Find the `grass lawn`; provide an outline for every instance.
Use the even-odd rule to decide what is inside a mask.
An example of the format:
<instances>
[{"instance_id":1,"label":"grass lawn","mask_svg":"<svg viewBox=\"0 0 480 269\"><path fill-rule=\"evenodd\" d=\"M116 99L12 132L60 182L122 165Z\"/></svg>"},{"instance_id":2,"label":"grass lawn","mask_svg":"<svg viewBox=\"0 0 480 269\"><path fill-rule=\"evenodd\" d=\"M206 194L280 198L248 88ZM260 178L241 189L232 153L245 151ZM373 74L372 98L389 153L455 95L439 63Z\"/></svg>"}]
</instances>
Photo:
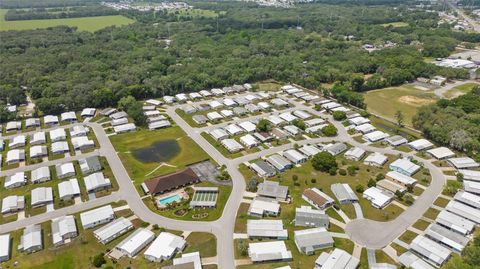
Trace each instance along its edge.
<instances>
[{"instance_id":1,"label":"grass lawn","mask_svg":"<svg viewBox=\"0 0 480 269\"><path fill-rule=\"evenodd\" d=\"M368 111L393 121L395 121L395 113L400 110L404 116L406 125L412 126L412 118L416 113L417 109L422 106L433 103L437 100L432 91L426 91L417 89L412 85L403 85L401 86L388 88L366 92L364 96Z\"/></svg>"},{"instance_id":2,"label":"grass lawn","mask_svg":"<svg viewBox=\"0 0 480 269\"><path fill-rule=\"evenodd\" d=\"M440 207L446 207L446 206L450 201L450 200L440 197L438 197L436 201L435 200L434 205L436 205Z\"/></svg>"},{"instance_id":3,"label":"grass lawn","mask_svg":"<svg viewBox=\"0 0 480 269\"><path fill-rule=\"evenodd\" d=\"M377 250L375 251L376 259L377 263L383 263L396 264L394 260L383 251L381 250Z\"/></svg>"},{"instance_id":4,"label":"grass lawn","mask_svg":"<svg viewBox=\"0 0 480 269\"><path fill-rule=\"evenodd\" d=\"M393 22L389 23L381 24L382 26L387 27L392 26L390 27L397 28L409 26L409 24L405 22Z\"/></svg>"},{"instance_id":5,"label":"grass lawn","mask_svg":"<svg viewBox=\"0 0 480 269\"><path fill-rule=\"evenodd\" d=\"M137 187L145 180L157 176L171 173L179 170L193 163L209 159L209 156L178 126L172 127L155 131L141 130L134 132L111 136L110 139L129 174ZM171 158L168 162L171 166L163 166L158 162L150 162L148 163L142 162L135 158L131 152L136 149L147 148L158 141L176 140L180 148L180 152Z\"/></svg>"},{"instance_id":6,"label":"grass lawn","mask_svg":"<svg viewBox=\"0 0 480 269\"><path fill-rule=\"evenodd\" d=\"M361 251L360 264L359 269L367 269L369 268L368 261L367 251L366 248L362 248Z\"/></svg>"},{"instance_id":7,"label":"grass lawn","mask_svg":"<svg viewBox=\"0 0 480 269\"><path fill-rule=\"evenodd\" d=\"M277 82L273 81L265 81L259 83L253 84L254 89L258 90L259 91L279 91L282 85Z\"/></svg>"},{"instance_id":8,"label":"grass lawn","mask_svg":"<svg viewBox=\"0 0 480 269\"><path fill-rule=\"evenodd\" d=\"M424 220L420 219L412 225L414 228L424 231L430 224L430 223Z\"/></svg>"},{"instance_id":9,"label":"grass lawn","mask_svg":"<svg viewBox=\"0 0 480 269\"><path fill-rule=\"evenodd\" d=\"M131 24L134 20L120 15L112 16L105 16L87 17L73 18L34 20L10 21L5 21L4 18L6 10L2 9L0 12L0 31L17 30L24 30L41 28L45 28L57 26L64 25L71 27L77 27L81 31L88 31L93 32L106 27L111 26L119 26Z\"/></svg>"},{"instance_id":10,"label":"grass lawn","mask_svg":"<svg viewBox=\"0 0 480 269\"><path fill-rule=\"evenodd\" d=\"M250 205L247 203L241 203L239 208L237 212L237 218L235 224L234 232L237 233L246 233L247 229L248 210Z\"/></svg>"},{"instance_id":11,"label":"grass lawn","mask_svg":"<svg viewBox=\"0 0 480 269\"><path fill-rule=\"evenodd\" d=\"M391 247L395 249L397 252L397 256L399 256L404 253L408 251L408 250L401 246L395 243L391 243Z\"/></svg>"},{"instance_id":12,"label":"grass lawn","mask_svg":"<svg viewBox=\"0 0 480 269\"><path fill-rule=\"evenodd\" d=\"M423 216L429 219L434 220L435 220L438 215L441 212L433 208L429 208L425 213Z\"/></svg>"},{"instance_id":13,"label":"grass lawn","mask_svg":"<svg viewBox=\"0 0 480 269\"><path fill-rule=\"evenodd\" d=\"M471 83L466 83L459 86L453 88L445 93L444 96L445 98L450 99L454 98L467 93L472 90L473 87L479 85L478 83L473 83L469 82Z\"/></svg>"},{"instance_id":14,"label":"grass lawn","mask_svg":"<svg viewBox=\"0 0 480 269\"><path fill-rule=\"evenodd\" d=\"M411 231L407 230L399 237L400 240L408 244L410 244L417 235L417 234Z\"/></svg>"},{"instance_id":15,"label":"grass lawn","mask_svg":"<svg viewBox=\"0 0 480 269\"><path fill-rule=\"evenodd\" d=\"M184 253L188 253L195 252L199 251L202 258L209 257L213 257L217 255L216 247L217 243L216 237L212 234L208 233L196 232L192 232L186 239L188 245Z\"/></svg>"}]
</instances>

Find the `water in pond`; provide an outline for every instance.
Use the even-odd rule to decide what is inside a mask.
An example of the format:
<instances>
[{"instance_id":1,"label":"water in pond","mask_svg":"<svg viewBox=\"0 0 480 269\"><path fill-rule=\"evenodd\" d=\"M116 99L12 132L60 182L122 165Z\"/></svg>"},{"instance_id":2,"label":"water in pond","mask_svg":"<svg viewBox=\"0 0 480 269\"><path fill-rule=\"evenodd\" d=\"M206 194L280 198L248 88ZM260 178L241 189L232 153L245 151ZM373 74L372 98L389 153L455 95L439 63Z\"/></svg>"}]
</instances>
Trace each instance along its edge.
<instances>
[{"instance_id":1,"label":"water in pond","mask_svg":"<svg viewBox=\"0 0 480 269\"><path fill-rule=\"evenodd\" d=\"M152 162L167 162L176 155L180 152L180 147L176 140L167 140L165 141L160 141L155 143L148 147L135 150L132 151L133 156L140 161L145 163Z\"/></svg>"}]
</instances>

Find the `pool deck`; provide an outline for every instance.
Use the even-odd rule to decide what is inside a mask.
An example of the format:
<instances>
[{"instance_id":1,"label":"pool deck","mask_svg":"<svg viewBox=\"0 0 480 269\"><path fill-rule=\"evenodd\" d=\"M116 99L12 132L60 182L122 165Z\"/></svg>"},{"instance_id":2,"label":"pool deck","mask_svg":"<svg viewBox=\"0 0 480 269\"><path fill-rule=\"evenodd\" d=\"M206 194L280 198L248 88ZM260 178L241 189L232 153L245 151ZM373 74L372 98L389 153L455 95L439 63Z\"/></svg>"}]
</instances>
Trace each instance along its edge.
<instances>
[{"instance_id":1,"label":"pool deck","mask_svg":"<svg viewBox=\"0 0 480 269\"><path fill-rule=\"evenodd\" d=\"M171 197L177 195L181 198L179 199L188 199L189 197L189 196L185 191L184 189L179 189L181 190L176 190L171 192L160 195L155 197L156 203L158 208L161 209L166 208L168 203L166 204L162 204L161 205L160 200ZM178 202L182 200L180 200L175 201Z\"/></svg>"}]
</instances>

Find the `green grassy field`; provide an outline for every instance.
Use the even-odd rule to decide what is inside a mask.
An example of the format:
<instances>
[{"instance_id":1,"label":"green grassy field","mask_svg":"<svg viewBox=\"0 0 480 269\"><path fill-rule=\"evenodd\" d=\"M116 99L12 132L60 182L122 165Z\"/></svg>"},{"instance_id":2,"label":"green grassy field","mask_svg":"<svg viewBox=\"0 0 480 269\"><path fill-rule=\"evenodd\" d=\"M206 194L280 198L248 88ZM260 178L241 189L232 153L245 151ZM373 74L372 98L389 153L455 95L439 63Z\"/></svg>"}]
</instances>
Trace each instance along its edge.
<instances>
[{"instance_id":1,"label":"green grassy field","mask_svg":"<svg viewBox=\"0 0 480 269\"><path fill-rule=\"evenodd\" d=\"M134 181L135 185L139 185L146 179L174 172L179 170L190 164L209 159L209 156L178 126L155 131L141 130L134 132L111 136L110 139L130 176ZM176 140L180 148L180 152L168 161L171 166L163 166L159 167L161 163L155 162L143 163L135 158L131 153L132 150L148 147L154 143L160 141L170 140L172 139Z\"/></svg>"},{"instance_id":2,"label":"green grassy field","mask_svg":"<svg viewBox=\"0 0 480 269\"><path fill-rule=\"evenodd\" d=\"M71 27L77 27L81 31L88 31L93 32L106 27L111 26L118 26L132 24L134 20L120 15L112 16L83 17L79 18L52 19L40 20L7 21L4 20L4 17L7 10L3 9L0 9L0 31L17 30L24 30L41 28L45 28L57 26L64 25Z\"/></svg>"},{"instance_id":3,"label":"green grassy field","mask_svg":"<svg viewBox=\"0 0 480 269\"><path fill-rule=\"evenodd\" d=\"M218 13L212 10L196 9L182 9L178 10L172 10L168 12L176 14L179 17L183 17L202 18L200 17L209 18L214 18L218 16L220 12L220 14L224 14L225 12L226 11L221 11Z\"/></svg>"},{"instance_id":4,"label":"green grassy field","mask_svg":"<svg viewBox=\"0 0 480 269\"><path fill-rule=\"evenodd\" d=\"M387 27L391 26L395 28L404 27L409 26L409 24L405 22L393 22L389 23L381 24L382 26Z\"/></svg>"},{"instance_id":5,"label":"green grassy field","mask_svg":"<svg viewBox=\"0 0 480 269\"><path fill-rule=\"evenodd\" d=\"M402 112L405 120L404 121L407 126L412 126L412 118L416 113L419 107L433 103L437 100L432 91L426 91L418 89L411 85L403 85L403 86L387 88L378 90L369 91L364 94L367 110L372 113L386 118L393 121L396 121L395 114L398 110Z\"/></svg>"},{"instance_id":6,"label":"green grassy field","mask_svg":"<svg viewBox=\"0 0 480 269\"><path fill-rule=\"evenodd\" d=\"M478 83L465 83L450 90L445 93L444 96L445 98L450 99L454 98L467 93L472 90L473 87L479 85Z\"/></svg>"}]
</instances>

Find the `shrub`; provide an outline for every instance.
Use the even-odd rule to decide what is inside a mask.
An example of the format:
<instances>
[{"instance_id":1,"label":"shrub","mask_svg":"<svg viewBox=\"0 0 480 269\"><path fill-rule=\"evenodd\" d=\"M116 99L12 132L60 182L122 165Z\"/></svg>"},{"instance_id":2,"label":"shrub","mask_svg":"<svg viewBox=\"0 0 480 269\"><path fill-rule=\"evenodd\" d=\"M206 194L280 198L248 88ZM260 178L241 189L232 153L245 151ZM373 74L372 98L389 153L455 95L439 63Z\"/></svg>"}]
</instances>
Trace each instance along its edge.
<instances>
[{"instance_id":1,"label":"shrub","mask_svg":"<svg viewBox=\"0 0 480 269\"><path fill-rule=\"evenodd\" d=\"M311 181L311 183L315 184L317 182L315 178L312 178Z\"/></svg>"},{"instance_id":2,"label":"shrub","mask_svg":"<svg viewBox=\"0 0 480 269\"><path fill-rule=\"evenodd\" d=\"M357 185L355 189L356 189L356 192L361 193L363 193L365 190L364 186L360 184L358 185Z\"/></svg>"},{"instance_id":3,"label":"shrub","mask_svg":"<svg viewBox=\"0 0 480 269\"><path fill-rule=\"evenodd\" d=\"M342 111L334 111L332 114L333 118L338 121L341 121L346 119L346 113Z\"/></svg>"},{"instance_id":4,"label":"shrub","mask_svg":"<svg viewBox=\"0 0 480 269\"><path fill-rule=\"evenodd\" d=\"M338 173L343 176L346 176L347 175L347 171L344 169L339 169Z\"/></svg>"},{"instance_id":5,"label":"shrub","mask_svg":"<svg viewBox=\"0 0 480 269\"><path fill-rule=\"evenodd\" d=\"M376 185L376 181L374 179L370 179L367 184L368 187L375 187Z\"/></svg>"},{"instance_id":6,"label":"shrub","mask_svg":"<svg viewBox=\"0 0 480 269\"><path fill-rule=\"evenodd\" d=\"M325 136L330 137L336 136L338 131L336 127L331 124L329 124L321 129L322 132Z\"/></svg>"},{"instance_id":7,"label":"shrub","mask_svg":"<svg viewBox=\"0 0 480 269\"><path fill-rule=\"evenodd\" d=\"M376 180L379 181L385 178L385 176L381 173L380 173L376 175Z\"/></svg>"},{"instance_id":8,"label":"shrub","mask_svg":"<svg viewBox=\"0 0 480 269\"><path fill-rule=\"evenodd\" d=\"M332 170L330 169L334 169L336 170L338 166L335 158L336 157L331 154L325 151L324 151L315 155L312 159L312 165L315 170L326 172Z\"/></svg>"},{"instance_id":9,"label":"shrub","mask_svg":"<svg viewBox=\"0 0 480 269\"><path fill-rule=\"evenodd\" d=\"M106 263L106 261L104 257L104 253L100 253L96 255L95 255L92 260L92 264L97 268L103 267L101 266Z\"/></svg>"}]
</instances>

